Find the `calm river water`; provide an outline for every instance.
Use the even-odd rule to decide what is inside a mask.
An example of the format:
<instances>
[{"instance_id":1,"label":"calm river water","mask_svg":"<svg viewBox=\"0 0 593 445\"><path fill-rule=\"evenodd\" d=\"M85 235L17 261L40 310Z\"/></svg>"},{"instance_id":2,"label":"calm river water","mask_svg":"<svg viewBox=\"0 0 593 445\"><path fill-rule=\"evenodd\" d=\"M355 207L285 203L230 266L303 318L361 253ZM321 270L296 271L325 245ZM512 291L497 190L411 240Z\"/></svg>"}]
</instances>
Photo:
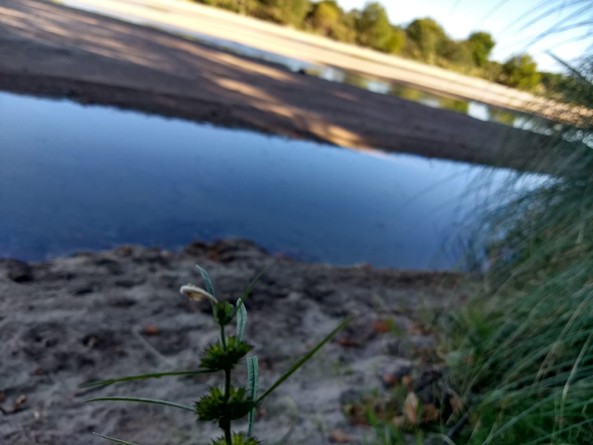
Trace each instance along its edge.
<instances>
[{"instance_id":1,"label":"calm river water","mask_svg":"<svg viewBox=\"0 0 593 445\"><path fill-rule=\"evenodd\" d=\"M431 160L413 156L358 151L169 119L97 106L82 106L74 103L0 93L0 257L39 259L80 250L103 249L127 242L176 248L196 239L208 240L231 237L251 239L270 251L302 259L344 265L364 262L383 267L446 269L458 265L460 240L467 236L467 227L476 219L477 209L484 197L499 189L514 173L459 163Z\"/></svg>"}]
</instances>

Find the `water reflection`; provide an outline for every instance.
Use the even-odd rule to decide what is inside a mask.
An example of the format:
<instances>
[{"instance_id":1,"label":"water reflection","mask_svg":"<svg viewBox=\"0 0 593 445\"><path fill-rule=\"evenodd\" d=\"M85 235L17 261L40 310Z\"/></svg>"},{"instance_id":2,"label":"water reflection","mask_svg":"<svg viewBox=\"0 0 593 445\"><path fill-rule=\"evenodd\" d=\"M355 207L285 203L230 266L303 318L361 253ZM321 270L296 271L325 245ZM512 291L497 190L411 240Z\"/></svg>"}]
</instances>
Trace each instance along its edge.
<instances>
[{"instance_id":1,"label":"water reflection","mask_svg":"<svg viewBox=\"0 0 593 445\"><path fill-rule=\"evenodd\" d=\"M0 93L0 255L34 259L85 249L104 249L123 243L179 247L195 239L234 237L251 239L271 251L310 260L341 264L367 262L375 265L408 268L449 268L457 262L448 246L473 217L475 206L482 202L483 195L497 189L512 173L505 171L492 171L459 163L429 160L413 156L358 152L312 143L285 139L100 107L87 107L64 101L45 100Z\"/></svg>"},{"instance_id":2,"label":"water reflection","mask_svg":"<svg viewBox=\"0 0 593 445\"><path fill-rule=\"evenodd\" d=\"M559 124L538 116L511 110L504 109L488 105L484 103L442 95L399 83L369 77L331 67L313 66L300 69L304 73L331 81L344 83L380 94L388 94L425 105L434 108L445 109L465 114L477 119L495 122L518 128L540 132L546 132L551 128Z\"/></svg>"}]
</instances>

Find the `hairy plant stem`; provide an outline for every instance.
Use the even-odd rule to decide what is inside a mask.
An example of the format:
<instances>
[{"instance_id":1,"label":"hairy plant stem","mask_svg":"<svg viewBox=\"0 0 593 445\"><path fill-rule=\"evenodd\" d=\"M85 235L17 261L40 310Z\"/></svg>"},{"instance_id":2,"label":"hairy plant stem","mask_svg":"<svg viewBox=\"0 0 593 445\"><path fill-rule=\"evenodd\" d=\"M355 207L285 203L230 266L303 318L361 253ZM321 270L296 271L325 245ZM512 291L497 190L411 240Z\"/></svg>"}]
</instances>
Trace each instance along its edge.
<instances>
[{"instance_id":1,"label":"hairy plant stem","mask_svg":"<svg viewBox=\"0 0 593 445\"><path fill-rule=\"evenodd\" d=\"M231 421L228 419L221 419L220 426L223 429L225 438L226 445L232 445ZM225 375L224 398L225 406L228 402L230 395L231 373L231 369L224 369ZM227 348L225 334L225 329L223 323L220 326L221 341L225 352Z\"/></svg>"},{"instance_id":2,"label":"hairy plant stem","mask_svg":"<svg viewBox=\"0 0 593 445\"><path fill-rule=\"evenodd\" d=\"M231 370L226 368L225 373L225 393L224 398L226 404L230 396L230 392ZM230 420L226 420L223 426L225 436L225 440L227 445L232 445L231 424Z\"/></svg>"},{"instance_id":3,"label":"hairy plant stem","mask_svg":"<svg viewBox=\"0 0 593 445\"><path fill-rule=\"evenodd\" d=\"M226 341L225 334L224 325L220 325L220 330L221 342L224 350L226 350Z\"/></svg>"},{"instance_id":4,"label":"hairy plant stem","mask_svg":"<svg viewBox=\"0 0 593 445\"><path fill-rule=\"evenodd\" d=\"M223 427L225 438L226 445L232 445L232 438L230 421L226 421L223 426Z\"/></svg>"}]
</instances>

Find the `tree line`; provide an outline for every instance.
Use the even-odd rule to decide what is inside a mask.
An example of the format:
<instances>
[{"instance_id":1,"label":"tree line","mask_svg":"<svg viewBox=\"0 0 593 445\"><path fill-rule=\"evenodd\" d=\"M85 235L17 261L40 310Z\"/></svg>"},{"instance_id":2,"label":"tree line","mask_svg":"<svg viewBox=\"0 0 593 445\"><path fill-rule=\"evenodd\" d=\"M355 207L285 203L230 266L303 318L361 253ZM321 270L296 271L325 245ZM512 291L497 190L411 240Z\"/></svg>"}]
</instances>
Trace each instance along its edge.
<instances>
[{"instance_id":1,"label":"tree line","mask_svg":"<svg viewBox=\"0 0 593 445\"><path fill-rule=\"evenodd\" d=\"M384 7L379 2L368 2L363 9L346 11L335 0L323 0L315 2L308 0L193 0L204 4L219 7L239 13L308 31L342 42L355 44L386 53L400 56L479 77L511 87L547 95L560 100L576 100L571 96L572 78L563 74L539 72L535 60L528 54L515 55L502 63L489 59L496 43L492 35L486 32L478 31L461 40L452 39L440 24L428 17L416 19L404 27L392 24Z\"/></svg>"}]
</instances>

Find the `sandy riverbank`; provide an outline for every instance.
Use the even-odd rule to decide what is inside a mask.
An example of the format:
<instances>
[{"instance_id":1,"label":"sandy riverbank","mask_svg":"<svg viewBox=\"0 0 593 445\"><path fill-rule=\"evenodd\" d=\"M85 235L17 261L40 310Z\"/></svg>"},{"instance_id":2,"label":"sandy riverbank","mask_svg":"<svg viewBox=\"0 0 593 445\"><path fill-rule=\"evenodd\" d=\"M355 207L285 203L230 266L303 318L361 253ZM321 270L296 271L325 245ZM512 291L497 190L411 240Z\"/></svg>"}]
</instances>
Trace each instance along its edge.
<instances>
[{"instance_id":1,"label":"sandy riverbank","mask_svg":"<svg viewBox=\"0 0 593 445\"><path fill-rule=\"evenodd\" d=\"M457 160L522 168L547 139L494 123L483 122L455 112L431 108L390 96L373 93L348 86L290 72L282 68L231 54L161 32L73 10L49 2L28 0L0 0L0 90L68 98L84 103L97 103L234 127L248 128L263 132L327 142L338 145L364 149L373 148ZM520 151L509 152L510 147L522 147Z\"/></svg>"},{"instance_id":2,"label":"sandy riverbank","mask_svg":"<svg viewBox=\"0 0 593 445\"><path fill-rule=\"evenodd\" d=\"M378 270L367 267L343 268L306 264L273 257L247 241L227 241L210 244L194 243L180 252L124 246L109 252L79 254L32 265L12 260L0 260L0 406L0 444L72 445L105 443L90 434L95 431L144 444L173 445L207 443L210 435L217 432L214 424L196 424L193 414L165 407L111 403L83 403L87 398L109 395L147 396L190 404L209 386L220 382L217 375L195 379L169 378L90 391L77 388L82 382L132 373L196 368L200 351L217 338L208 307L186 301L177 291L181 283L200 282L193 265L197 262L209 270L220 298L236 297L262 268L268 268L247 304L250 313L247 334L261 363L261 388L266 388L298 357L346 317L355 316L350 326L324 349L322 353L264 404L256 430L265 443L315 444L358 443L372 432L368 427L350 424L344 414L345 407L352 408L375 390L407 380L408 391L413 391L426 404L434 403L434 383L444 371L436 352L437 338L434 329L439 319L468 297L457 275L450 273L408 273Z\"/></svg>"}]
</instances>

